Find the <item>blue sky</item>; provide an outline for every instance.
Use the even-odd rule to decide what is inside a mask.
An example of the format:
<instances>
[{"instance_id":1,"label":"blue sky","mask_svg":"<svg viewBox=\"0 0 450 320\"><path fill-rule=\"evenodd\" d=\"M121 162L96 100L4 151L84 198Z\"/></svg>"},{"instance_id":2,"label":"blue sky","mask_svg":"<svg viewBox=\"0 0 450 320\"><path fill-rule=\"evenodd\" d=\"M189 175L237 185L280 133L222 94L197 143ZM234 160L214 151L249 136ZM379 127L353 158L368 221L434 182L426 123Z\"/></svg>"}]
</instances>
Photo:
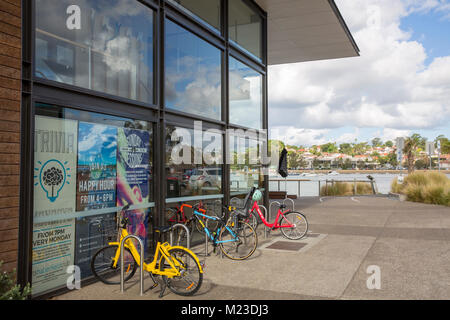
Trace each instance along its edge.
<instances>
[{"instance_id":1,"label":"blue sky","mask_svg":"<svg viewBox=\"0 0 450 320\"><path fill-rule=\"evenodd\" d=\"M431 11L426 13L413 13L406 17L402 18L400 26L403 29L412 32L412 38L410 39L420 42L424 47L427 54L426 65L428 65L432 62L434 58L448 56L450 55L450 19L443 17L442 13Z\"/></svg>"},{"instance_id":2,"label":"blue sky","mask_svg":"<svg viewBox=\"0 0 450 320\"><path fill-rule=\"evenodd\" d=\"M386 141L417 132L430 140L441 134L450 137L450 0L335 0L361 51L359 57L274 66L269 67L269 127L276 131L271 138L279 138L290 144L305 146L330 142L369 141L377 136Z\"/></svg>"}]
</instances>

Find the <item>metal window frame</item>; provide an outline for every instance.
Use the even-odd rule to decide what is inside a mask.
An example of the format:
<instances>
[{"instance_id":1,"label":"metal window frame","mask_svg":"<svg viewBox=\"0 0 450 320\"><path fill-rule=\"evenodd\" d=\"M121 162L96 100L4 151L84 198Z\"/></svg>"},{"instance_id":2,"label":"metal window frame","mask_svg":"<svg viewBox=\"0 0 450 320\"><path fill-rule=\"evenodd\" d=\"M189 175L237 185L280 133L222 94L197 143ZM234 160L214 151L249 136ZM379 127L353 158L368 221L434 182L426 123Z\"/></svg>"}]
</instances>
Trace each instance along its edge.
<instances>
[{"instance_id":1,"label":"metal window frame","mask_svg":"<svg viewBox=\"0 0 450 320\"><path fill-rule=\"evenodd\" d=\"M262 18L262 56L260 61L228 40L228 0L221 0L221 29L219 33L213 31L209 27L163 0L135 0L154 10L153 21L154 26L153 69L153 103L145 103L96 91L35 77L35 1L21 0L22 18L22 76L21 109L21 145L19 227L17 281L22 286L31 282L32 276L33 196L34 136L35 101L93 112L98 112L153 122L153 159L154 179L153 184L155 208L152 214L152 225L160 225L164 222L165 192L156 192L156 185L161 190L166 190L165 161L165 134L167 125L187 125L195 120L202 120L205 128L214 128L226 132L227 128L248 129L254 128L242 127L229 123L229 78L228 61L230 55L263 74L262 95L262 129L268 129L267 94L267 14L252 0L242 0L253 8ZM164 51L165 37L164 26L166 17L202 39L222 50L221 66L222 70L222 116L220 121L165 108L164 93L165 66ZM223 167L222 185L223 203L228 204L230 200L230 167L225 163ZM46 298L67 292L68 288L56 288L50 292L32 297L37 299ZM226 134L223 140L223 156L225 160L228 156ZM264 205L268 206L268 192L264 192ZM82 281L82 286L96 280L89 278ZM264 179L264 188L268 191L268 179Z\"/></svg>"}]
</instances>

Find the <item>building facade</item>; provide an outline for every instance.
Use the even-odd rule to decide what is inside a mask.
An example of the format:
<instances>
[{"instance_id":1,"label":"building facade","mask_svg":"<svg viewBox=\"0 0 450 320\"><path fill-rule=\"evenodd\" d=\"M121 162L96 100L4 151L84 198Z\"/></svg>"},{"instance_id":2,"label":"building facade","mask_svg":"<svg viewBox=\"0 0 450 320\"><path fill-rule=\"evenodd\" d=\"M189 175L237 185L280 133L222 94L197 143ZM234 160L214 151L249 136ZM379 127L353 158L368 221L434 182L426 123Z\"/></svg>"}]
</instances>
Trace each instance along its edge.
<instances>
[{"instance_id":1,"label":"building facade","mask_svg":"<svg viewBox=\"0 0 450 320\"><path fill-rule=\"evenodd\" d=\"M270 34L268 12L277 19L277 1L227 0L34 0L0 0L0 107L3 115L0 120L0 225L1 236L0 257L6 269L17 268L17 279L20 284L32 283L33 298L45 297L66 290L67 267L74 264L80 268L83 281L91 281L90 260L93 254L108 241L114 232L117 212L128 203L132 209L125 213L130 221L129 231L143 239L148 253L155 240L153 227L169 224L181 203L200 204L219 215L223 206L243 197L253 185L265 191L268 185L261 162L252 160L252 150L259 154L268 136L252 136L249 132L263 132L268 128L267 81L268 64L312 60L315 53L299 48L286 48L287 55L280 54L282 43L271 51L267 44L277 31ZM330 50L330 55L315 52L317 60L355 55L354 45L333 1L321 0L321 4L333 18L351 52ZM296 12L309 9L289 0ZM202 154L212 146L212 160ZM323 11L312 1L310 10ZM190 160L181 162L175 156ZM224 161L237 158L242 161ZM264 202L269 201L265 192Z\"/></svg>"}]
</instances>

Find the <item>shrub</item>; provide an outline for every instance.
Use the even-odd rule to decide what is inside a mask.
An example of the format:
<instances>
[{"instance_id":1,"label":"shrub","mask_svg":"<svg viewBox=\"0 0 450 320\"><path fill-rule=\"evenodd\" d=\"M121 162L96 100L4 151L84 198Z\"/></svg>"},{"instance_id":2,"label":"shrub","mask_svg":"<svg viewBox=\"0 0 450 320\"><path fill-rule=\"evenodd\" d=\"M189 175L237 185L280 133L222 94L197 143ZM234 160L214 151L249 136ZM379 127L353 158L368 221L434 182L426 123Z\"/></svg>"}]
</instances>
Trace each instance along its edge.
<instances>
[{"instance_id":1,"label":"shrub","mask_svg":"<svg viewBox=\"0 0 450 320\"><path fill-rule=\"evenodd\" d=\"M29 283L21 290L20 286L15 284L15 271L12 272L0 271L0 295L0 300L23 300L27 299L27 296L31 294L31 289ZM2 266L3 262L0 260L0 270Z\"/></svg>"},{"instance_id":2,"label":"shrub","mask_svg":"<svg viewBox=\"0 0 450 320\"><path fill-rule=\"evenodd\" d=\"M408 201L418 202L441 205L450 206L450 179L445 174L436 172L414 172L405 177L402 184L397 183L399 182L395 178L391 184L391 192L405 195Z\"/></svg>"},{"instance_id":3,"label":"shrub","mask_svg":"<svg viewBox=\"0 0 450 320\"><path fill-rule=\"evenodd\" d=\"M354 183L350 182L339 182L337 181L332 184L328 183L326 186L322 186L320 194L323 196L347 196L354 195ZM374 194L370 183L358 182L356 185L356 195L363 195Z\"/></svg>"}]
</instances>

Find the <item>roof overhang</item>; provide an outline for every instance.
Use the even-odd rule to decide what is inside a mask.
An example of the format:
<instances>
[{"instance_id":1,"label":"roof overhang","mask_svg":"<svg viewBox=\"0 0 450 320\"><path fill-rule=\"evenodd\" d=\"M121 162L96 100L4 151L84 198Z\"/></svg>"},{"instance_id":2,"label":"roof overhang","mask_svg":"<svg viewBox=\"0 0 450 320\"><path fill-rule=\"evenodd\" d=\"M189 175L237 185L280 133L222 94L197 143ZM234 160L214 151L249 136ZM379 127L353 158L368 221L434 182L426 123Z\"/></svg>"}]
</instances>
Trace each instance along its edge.
<instances>
[{"instance_id":1,"label":"roof overhang","mask_svg":"<svg viewBox=\"0 0 450 320\"><path fill-rule=\"evenodd\" d=\"M271 65L329 59L333 59L359 56L359 49L338 9L333 0L254 0L262 9L267 12L268 26L268 64Z\"/></svg>"}]
</instances>

